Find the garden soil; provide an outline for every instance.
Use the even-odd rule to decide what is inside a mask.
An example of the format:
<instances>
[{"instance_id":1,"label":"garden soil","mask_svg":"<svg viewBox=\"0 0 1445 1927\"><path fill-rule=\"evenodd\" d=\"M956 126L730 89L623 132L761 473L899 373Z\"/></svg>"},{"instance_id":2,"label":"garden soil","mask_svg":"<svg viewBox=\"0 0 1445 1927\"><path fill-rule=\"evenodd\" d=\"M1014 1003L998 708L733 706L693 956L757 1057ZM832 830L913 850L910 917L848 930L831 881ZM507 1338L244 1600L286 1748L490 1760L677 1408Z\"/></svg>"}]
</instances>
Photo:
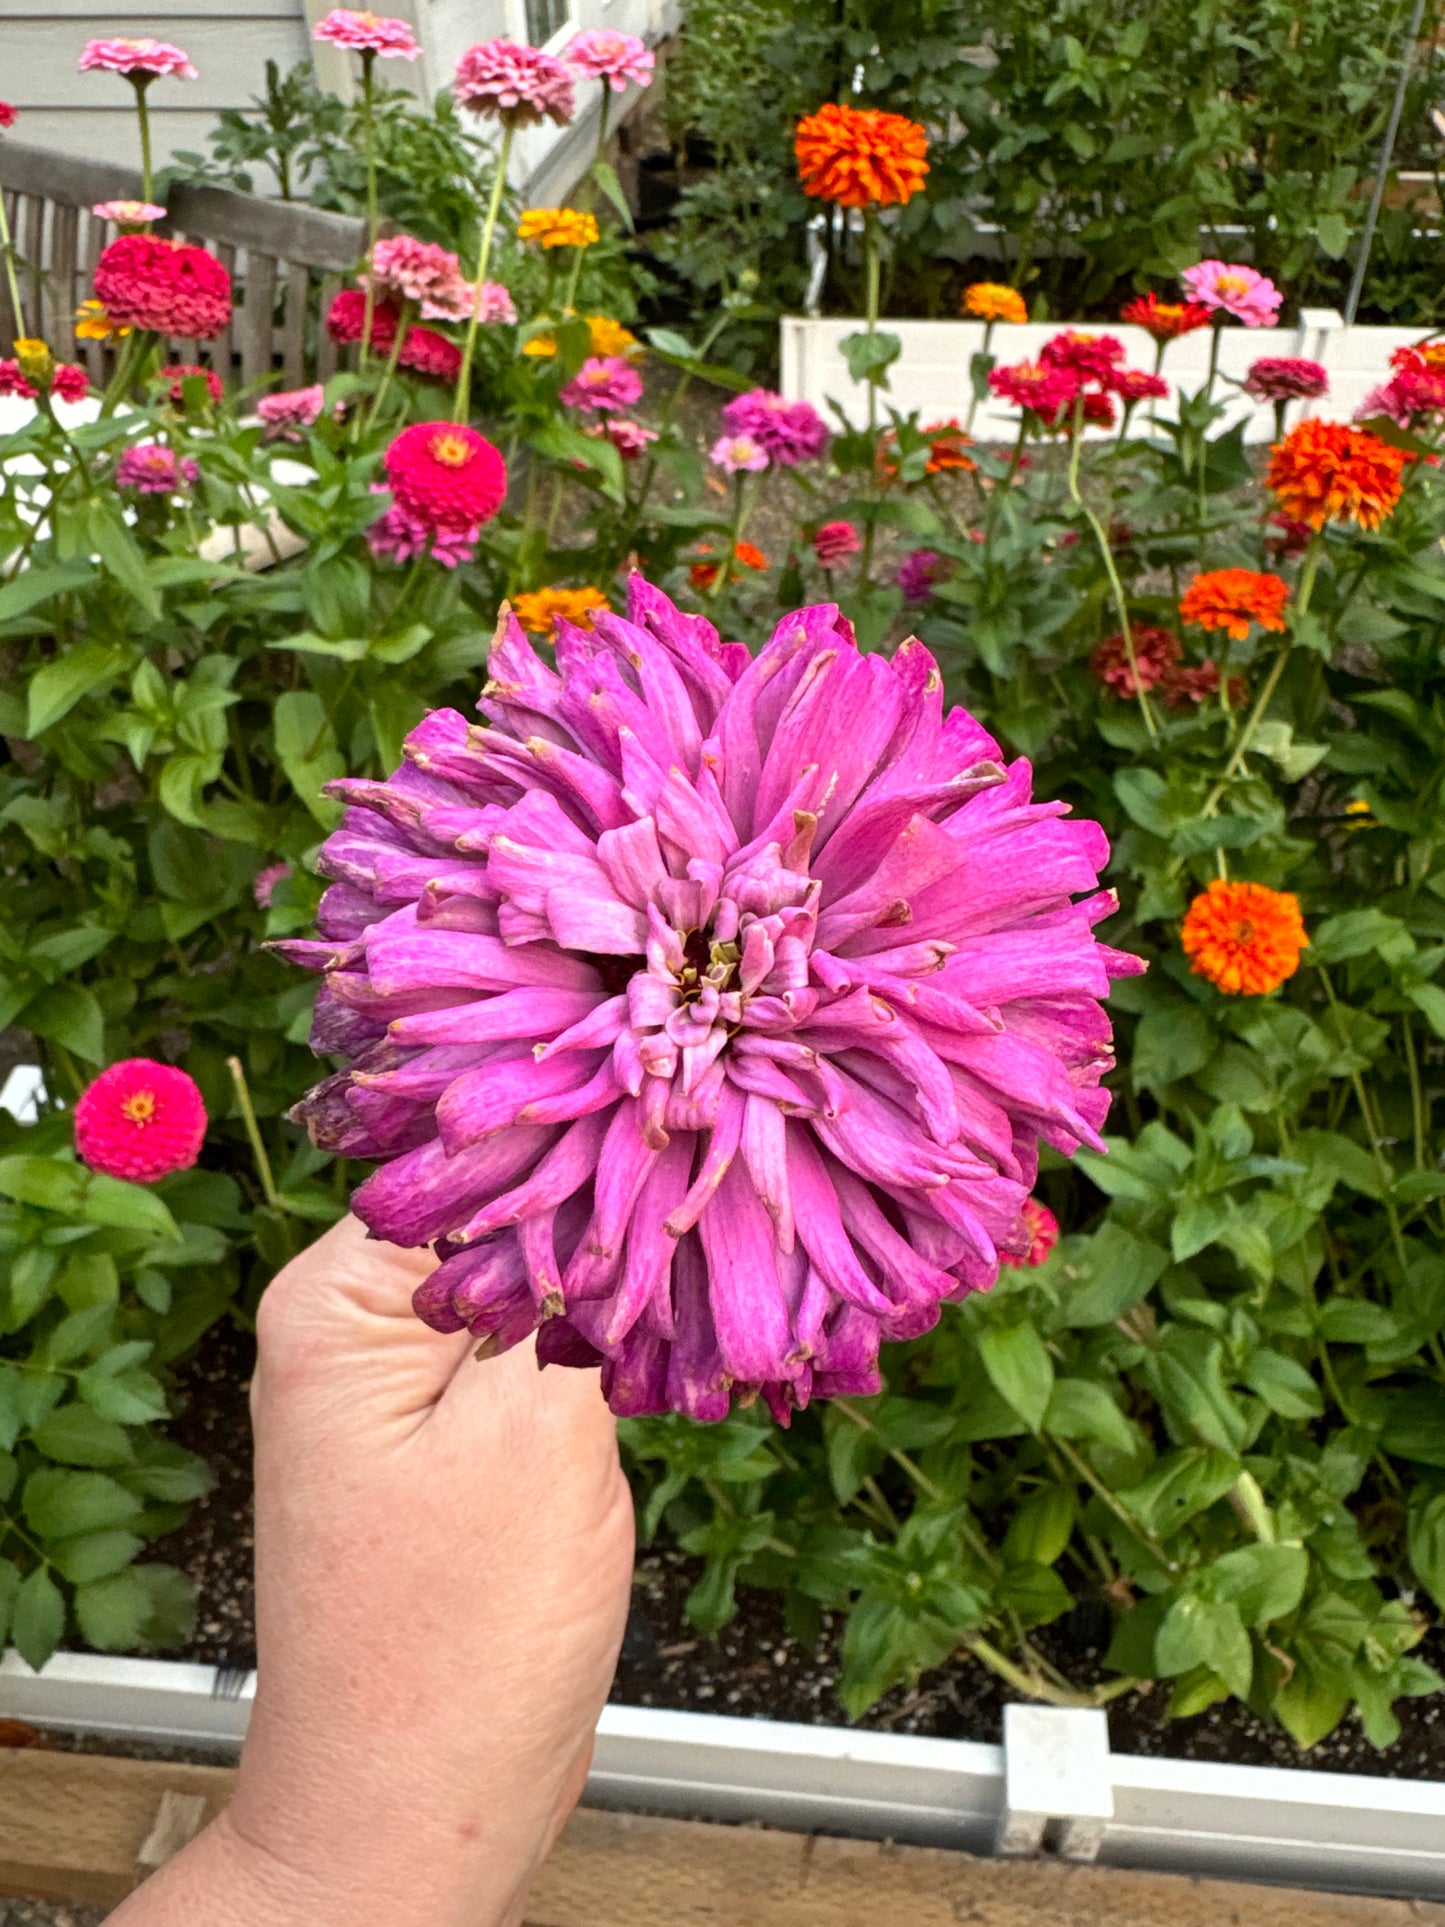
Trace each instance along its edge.
<instances>
[{"instance_id":1,"label":"garden soil","mask_svg":"<svg viewBox=\"0 0 1445 1927\"><path fill-rule=\"evenodd\" d=\"M803 1643L787 1631L780 1594L742 1588L737 1617L714 1639L701 1637L684 1619L684 1602L700 1571L699 1562L673 1552L652 1550L639 1561L634 1603L611 1699L626 1704L823 1724L847 1723L836 1693L842 1617L825 1614L817 1639ZM212 1494L194 1506L186 1526L154 1549L192 1574L201 1595L195 1638L181 1656L221 1666L250 1668L254 1663L250 1441L247 1393L252 1354L249 1338L228 1324L215 1327L179 1378L181 1412L171 1436L206 1457L218 1479ZM1308 1753L1233 1701L1186 1720L1166 1720L1166 1687L1117 1699L1108 1710L1113 1750L1129 1754L1282 1766L1393 1777L1445 1780L1445 1695L1399 1702L1402 1737L1389 1749L1375 1750L1352 1716ZM1019 1695L967 1655L884 1697L860 1723L875 1730L994 1742L1001 1737L1003 1705ZM1052 1662L1081 1685L1104 1677L1100 1655L1108 1636L1108 1613L1088 1603L1036 1637ZM1445 1671L1445 1635L1436 1629L1419 1651Z\"/></svg>"}]
</instances>

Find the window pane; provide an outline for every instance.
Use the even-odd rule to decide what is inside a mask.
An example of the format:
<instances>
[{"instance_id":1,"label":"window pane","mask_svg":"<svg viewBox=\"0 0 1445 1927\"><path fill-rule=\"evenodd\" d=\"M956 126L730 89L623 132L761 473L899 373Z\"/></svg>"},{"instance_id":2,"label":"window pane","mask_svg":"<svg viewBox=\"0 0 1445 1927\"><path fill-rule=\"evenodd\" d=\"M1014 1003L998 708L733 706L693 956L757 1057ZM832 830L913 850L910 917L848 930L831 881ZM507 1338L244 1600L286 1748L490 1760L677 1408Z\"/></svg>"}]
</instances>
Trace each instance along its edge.
<instances>
[{"instance_id":1,"label":"window pane","mask_svg":"<svg viewBox=\"0 0 1445 1927\"><path fill-rule=\"evenodd\" d=\"M526 19L528 39L531 45L539 46L544 44L565 25L569 17L568 0L526 0Z\"/></svg>"}]
</instances>

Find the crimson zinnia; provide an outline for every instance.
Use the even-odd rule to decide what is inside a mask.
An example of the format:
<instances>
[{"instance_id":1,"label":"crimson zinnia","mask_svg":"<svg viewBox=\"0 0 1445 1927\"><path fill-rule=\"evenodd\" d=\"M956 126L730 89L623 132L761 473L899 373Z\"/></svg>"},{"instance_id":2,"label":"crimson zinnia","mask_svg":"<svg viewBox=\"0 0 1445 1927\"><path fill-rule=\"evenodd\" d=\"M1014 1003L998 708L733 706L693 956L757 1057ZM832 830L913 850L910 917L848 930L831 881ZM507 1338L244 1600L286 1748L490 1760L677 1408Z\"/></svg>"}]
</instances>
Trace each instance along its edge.
<instances>
[{"instance_id":1,"label":"crimson zinnia","mask_svg":"<svg viewBox=\"0 0 1445 1927\"><path fill-rule=\"evenodd\" d=\"M833 604L786 615L757 659L634 575L625 618L599 611L591 634L559 623L554 670L513 621L498 630L478 726L444 709L417 726L396 777L333 785L350 807L323 851L322 941L283 945L294 959L324 973L312 1045L351 1061L301 1106L318 1145L383 1162L353 1200L373 1234L409 1246L435 1241L443 1262L415 1294L421 1316L500 1351L537 1329L541 1361L600 1366L613 1410L723 1418L733 1398L763 1394L781 1421L815 1395L876 1390L878 1341L929 1330L943 1300L992 1283L1002 1254L1028 1252L1034 1230L1024 1214L1042 1139L1063 1153L1099 1142L1111 1056L1107 980L1141 968L1092 934L1116 900L1096 887L1108 846L1096 823L1065 821L1066 804L1031 802L1028 763L1003 767L993 740L962 710L945 711L938 665L916 640L888 658L859 652Z\"/></svg>"}]
</instances>

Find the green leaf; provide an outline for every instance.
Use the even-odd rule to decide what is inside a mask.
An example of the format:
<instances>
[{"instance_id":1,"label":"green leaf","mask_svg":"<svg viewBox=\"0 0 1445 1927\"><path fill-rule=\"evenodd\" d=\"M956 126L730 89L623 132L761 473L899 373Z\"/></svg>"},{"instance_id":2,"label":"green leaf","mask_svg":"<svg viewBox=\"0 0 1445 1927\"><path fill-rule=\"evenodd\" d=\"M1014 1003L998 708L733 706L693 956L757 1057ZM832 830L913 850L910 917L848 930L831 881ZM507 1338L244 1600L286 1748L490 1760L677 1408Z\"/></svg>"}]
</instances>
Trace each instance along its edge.
<instances>
[{"instance_id":1,"label":"green leaf","mask_svg":"<svg viewBox=\"0 0 1445 1927\"><path fill-rule=\"evenodd\" d=\"M152 617L160 616L161 598L146 569L144 555L117 507L104 496L97 496L91 502L88 523L90 541L106 572L127 589Z\"/></svg>"},{"instance_id":2,"label":"green leaf","mask_svg":"<svg viewBox=\"0 0 1445 1927\"><path fill-rule=\"evenodd\" d=\"M897 335L880 331L871 333L865 331L846 336L837 344L855 383L866 382L876 386L888 387L886 370L902 355L902 341Z\"/></svg>"},{"instance_id":3,"label":"green leaf","mask_svg":"<svg viewBox=\"0 0 1445 1927\"><path fill-rule=\"evenodd\" d=\"M1325 1408L1324 1398L1312 1376L1301 1364L1284 1354L1266 1348L1255 1352L1250 1359L1243 1374L1244 1383L1275 1413L1287 1419L1307 1419L1321 1416Z\"/></svg>"},{"instance_id":4,"label":"green leaf","mask_svg":"<svg viewBox=\"0 0 1445 1927\"><path fill-rule=\"evenodd\" d=\"M1073 1598L1060 1576L1051 1566L1034 1563L1020 1563L1009 1567L998 1582L996 1596L999 1606L1017 1614L1025 1628L1051 1623L1072 1607Z\"/></svg>"},{"instance_id":5,"label":"green leaf","mask_svg":"<svg viewBox=\"0 0 1445 1927\"><path fill-rule=\"evenodd\" d=\"M1326 919L1310 933L1310 953L1319 962L1330 964L1373 953L1396 955L1413 951L1414 943L1402 921L1374 907L1342 913Z\"/></svg>"},{"instance_id":6,"label":"green leaf","mask_svg":"<svg viewBox=\"0 0 1445 1927\"><path fill-rule=\"evenodd\" d=\"M27 1664L38 1672L59 1645L65 1626L65 1600L44 1566L37 1566L18 1588L11 1617L11 1639Z\"/></svg>"},{"instance_id":7,"label":"green leaf","mask_svg":"<svg viewBox=\"0 0 1445 1927\"><path fill-rule=\"evenodd\" d=\"M52 985L25 1005L24 1024L37 1035L61 1045L89 1063L98 1065L104 1062L104 1019L100 1004L94 992L81 984L71 982Z\"/></svg>"},{"instance_id":8,"label":"green leaf","mask_svg":"<svg viewBox=\"0 0 1445 1927\"><path fill-rule=\"evenodd\" d=\"M342 805L323 794L324 784L345 775L346 763L338 748L330 720L319 695L310 690L290 690L278 697L272 716L276 754L295 792L322 829L332 830L340 820Z\"/></svg>"},{"instance_id":9,"label":"green leaf","mask_svg":"<svg viewBox=\"0 0 1445 1927\"><path fill-rule=\"evenodd\" d=\"M586 435L571 422L555 417L528 432L527 438L539 452L560 463L569 464L579 462L599 476L605 495L620 505L624 502L626 491L621 456L609 440Z\"/></svg>"},{"instance_id":10,"label":"green leaf","mask_svg":"<svg viewBox=\"0 0 1445 1927\"><path fill-rule=\"evenodd\" d=\"M64 717L84 696L112 681L125 666L125 655L112 644L90 641L66 650L31 677L27 692L26 736L33 739Z\"/></svg>"},{"instance_id":11,"label":"green leaf","mask_svg":"<svg viewBox=\"0 0 1445 1927\"><path fill-rule=\"evenodd\" d=\"M1348 249L1351 233L1350 225L1342 213L1331 212L1320 216L1315 225L1315 235L1321 250L1331 259L1340 260Z\"/></svg>"},{"instance_id":12,"label":"green leaf","mask_svg":"<svg viewBox=\"0 0 1445 1927\"><path fill-rule=\"evenodd\" d=\"M1077 1493L1072 1486L1050 1485L1031 1493L1015 1514L1006 1532L1003 1545L1004 1556L1010 1563L1030 1563L1050 1568L1062 1554L1072 1534L1078 1513Z\"/></svg>"},{"instance_id":13,"label":"green leaf","mask_svg":"<svg viewBox=\"0 0 1445 1927\"><path fill-rule=\"evenodd\" d=\"M173 1216L165 1202L153 1190L99 1173L88 1175L80 1202L80 1214L90 1223L127 1230L145 1232L169 1242L178 1241L181 1234Z\"/></svg>"},{"instance_id":14,"label":"green leaf","mask_svg":"<svg viewBox=\"0 0 1445 1927\"><path fill-rule=\"evenodd\" d=\"M72 1162L38 1156L13 1155L0 1159L0 1192L18 1202L71 1213L77 1212L86 1177L84 1168Z\"/></svg>"},{"instance_id":15,"label":"green leaf","mask_svg":"<svg viewBox=\"0 0 1445 1927\"><path fill-rule=\"evenodd\" d=\"M93 580L90 564L67 563L63 565L26 569L17 577L0 587L0 623L7 622L29 612L54 596L85 586Z\"/></svg>"},{"instance_id":16,"label":"green leaf","mask_svg":"<svg viewBox=\"0 0 1445 1927\"><path fill-rule=\"evenodd\" d=\"M1213 1601L1187 1592L1170 1606L1156 1636L1155 1655L1159 1673L1165 1678L1184 1673L1199 1665L1208 1666L1241 1699L1248 1694L1253 1674L1253 1656L1249 1638L1238 1608L1228 1601Z\"/></svg>"},{"instance_id":17,"label":"green leaf","mask_svg":"<svg viewBox=\"0 0 1445 1927\"><path fill-rule=\"evenodd\" d=\"M1410 987L1405 994L1426 1019L1437 1037L1445 1038L1445 989L1433 984L1421 984Z\"/></svg>"},{"instance_id":18,"label":"green leaf","mask_svg":"<svg viewBox=\"0 0 1445 1927\"><path fill-rule=\"evenodd\" d=\"M607 199L618 213L626 229L631 233L634 228L634 221L631 209L614 168L604 160L599 159L593 163L592 173Z\"/></svg>"},{"instance_id":19,"label":"green leaf","mask_svg":"<svg viewBox=\"0 0 1445 1927\"><path fill-rule=\"evenodd\" d=\"M1137 1450L1138 1436L1134 1427L1101 1383L1080 1377L1064 1377L1055 1382L1044 1419L1043 1431L1068 1439L1093 1439L1126 1454Z\"/></svg>"},{"instance_id":20,"label":"green leaf","mask_svg":"<svg viewBox=\"0 0 1445 1927\"><path fill-rule=\"evenodd\" d=\"M1232 1602L1246 1626L1264 1625L1293 1613L1302 1600L1310 1566L1307 1551L1294 1544L1260 1544L1241 1547L1216 1559L1201 1576L1197 1584L1210 1598Z\"/></svg>"},{"instance_id":21,"label":"green leaf","mask_svg":"<svg viewBox=\"0 0 1445 1927\"><path fill-rule=\"evenodd\" d=\"M1445 1612L1445 1491L1417 1487L1412 1497L1408 1517L1408 1547L1411 1565L1417 1578L1434 1599L1438 1608Z\"/></svg>"},{"instance_id":22,"label":"green leaf","mask_svg":"<svg viewBox=\"0 0 1445 1927\"><path fill-rule=\"evenodd\" d=\"M1009 1326L986 1325L979 1335L980 1354L986 1371L995 1389L1033 1432L1041 1429L1054 1384L1053 1366L1041 1335L1031 1324Z\"/></svg>"},{"instance_id":23,"label":"green leaf","mask_svg":"<svg viewBox=\"0 0 1445 1927\"><path fill-rule=\"evenodd\" d=\"M1214 1046L1210 1022L1201 1007L1181 1000L1165 1009L1151 1010L1142 1017L1136 1030L1132 1064L1134 1082L1142 1088L1156 1090L1198 1071L1209 1061Z\"/></svg>"},{"instance_id":24,"label":"green leaf","mask_svg":"<svg viewBox=\"0 0 1445 1927\"><path fill-rule=\"evenodd\" d=\"M135 1534L121 1529L83 1535L50 1548L52 1563L64 1578L73 1585L81 1585L110 1576L129 1564L144 1547L145 1541Z\"/></svg>"},{"instance_id":25,"label":"green leaf","mask_svg":"<svg viewBox=\"0 0 1445 1927\"><path fill-rule=\"evenodd\" d=\"M142 1509L139 1500L116 1481L102 1473L42 1468L31 1475L24 1490L24 1510L27 1523L36 1534L45 1539L67 1538L86 1532L106 1529L126 1523Z\"/></svg>"},{"instance_id":26,"label":"green leaf","mask_svg":"<svg viewBox=\"0 0 1445 1927\"><path fill-rule=\"evenodd\" d=\"M77 1588L74 1602L77 1621L86 1640L100 1651L120 1651L143 1644L152 1613L151 1595L134 1570L125 1570Z\"/></svg>"},{"instance_id":27,"label":"green leaf","mask_svg":"<svg viewBox=\"0 0 1445 1927\"><path fill-rule=\"evenodd\" d=\"M167 1417L166 1399L159 1383L150 1373L142 1371L125 1371L113 1376L105 1374L99 1363L81 1373L78 1380L78 1390L88 1406L98 1415L123 1425L145 1424Z\"/></svg>"},{"instance_id":28,"label":"green leaf","mask_svg":"<svg viewBox=\"0 0 1445 1927\"><path fill-rule=\"evenodd\" d=\"M1118 1498L1150 1530L1163 1539L1223 1496L1234 1484L1241 1470L1238 1459L1209 1447L1187 1447L1162 1457L1140 1482L1117 1493Z\"/></svg>"},{"instance_id":29,"label":"green leaf","mask_svg":"<svg viewBox=\"0 0 1445 1927\"><path fill-rule=\"evenodd\" d=\"M0 1557L0 1651L4 1648L8 1638L12 1614L21 1583L21 1576L13 1561Z\"/></svg>"},{"instance_id":30,"label":"green leaf","mask_svg":"<svg viewBox=\"0 0 1445 1927\"><path fill-rule=\"evenodd\" d=\"M123 1425L80 1404L66 1404L50 1412L31 1433L34 1443L45 1456L64 1465L98 1468L128 1464L134 1458L131 1443Z\"/></svg>"},{"instance_id":31,"label":"green leaf","mask_svg":"<svg viewBox=\"0 0 1445 1927\"><path fill-rule=\"evenodd\" d=\"M1169 1264L1169 1255L1159 1246L1135 1236L1110 1218L1089 1241L1070 1242L1063 1271L1067 1281L1061 1288L1062 1308L1069 1326L1086 1327L1109 1325L1145 1297Z\"/></svg>"}]
</instances>

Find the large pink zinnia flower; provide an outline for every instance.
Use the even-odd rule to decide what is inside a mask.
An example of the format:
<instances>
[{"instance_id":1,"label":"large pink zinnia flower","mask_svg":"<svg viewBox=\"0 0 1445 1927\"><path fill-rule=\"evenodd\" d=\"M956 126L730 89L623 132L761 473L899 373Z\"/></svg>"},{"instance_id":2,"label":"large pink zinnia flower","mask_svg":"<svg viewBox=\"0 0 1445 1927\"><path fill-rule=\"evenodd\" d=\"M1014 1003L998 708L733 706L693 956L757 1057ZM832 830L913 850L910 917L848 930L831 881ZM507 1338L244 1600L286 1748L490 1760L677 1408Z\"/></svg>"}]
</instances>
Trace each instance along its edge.
<instances>
[{"instance_id":1,"label":"large pink zinnia flower","mask_svg":"<svg viewBox=\"0 0 1445 1927\"><path fill-rule=\"evenodd\" d=\"M388 484L399 507L431 530L472 530L491 519L502 504L507 485L504 459L494 445L469 425L444 422L422 422L406 427L388 447L384 459Z\"/></svg>"},{"instance_id":2,"label":"large pink zinnia flower","mask_svg":"<svg viewBox=\"0 0 1445 1927\"><path fill-rule=\"evenodd\" d=\"M330 43L342 48L383 58L399 57L414 61L419 57L421 50L409 23L399 18L381 17L369 11L335 7L313 28L313 39L318 42Z\"/></svg>"},{"instance_id":3,"label":"large pink zinnia flower","mask_svg":"<svg viewBox=\"0 0 1445 1927\"><path fill-rule=\"evenodd\" d=\"M116 1062L100 1074L78 1098L73 1116L77 1155L93 1169L119 1179L147 1183L196 1164L208 1122L200 1090L192 1078L178 1068L141 1058Z\"/></svg>"},{"instance_id":4,"label":"large pink zinnia flower","mask_svg":"<svg viewBox=\"0 0 1445 1927\"><path fill-rule=\"evenodd\" d=\"M116 462L115 481L119 489L134 489L137 493L171 495L183 486L192 484L199 478L199 466L192 457L178 458L171 448L162 443L151 442L132 445L121 452Z\"/></svg>"},{"instance_id":5,"label":"large pink zinnia flower","mask_svg":"<svg viewBox=\"0 0 1445 1927\"><path fill-rule=\"evenodd\" d=\"M94 293L114 325L150 330L179 339L209 340L221 334L232 316L232 294L229 274L220 261L201 247L160 238L148 233L128 233L109 243L98 258L93 279Z\"/></svg>"},{"instance_id":6,"label":"large pink zinnia flower","mask_svg":"<svg viewBox=\"0 0 1445 1927\"><path fill-rule=\"evenodd\" d=\"M748 436L759 445L773 464L791 468L805 461L818 459L826 449L829 437L827 426L814 407L806 401L787 402L782 395L759 388L740 394L721 409L722 420L733 434Z\"/></svg>"},{"instance_id":7,"label":"large pink zinnia flower","mask_svg":"<svg viewBox=\"0 0 1445 1927\"><path fill-rule=\"evenodd\" d=\"M473 287L463 276L457 255L438 244L428 243L406 234L379 239L372 251L370 277L376 298L412 302L427 319L464 320L470 315L474 294ZM364 285L368 275L360 276Z\"/></svg>"},{"instance_id":8,"label":"large pink zinnia flower","mask_svg":"<svg viewBox=\"0 0 1445 1927\"><path fill-rule=\"evenodd\" d=\"M357 1191L354 1209L376 1235L408 1246L435 1242L444 1262L415 1295L421 1316L500 1351L536 1329L542 1362L599 1364L613 1409L722 1418L734 1397L762 1392L780 1419L818 1394L876 1391L878 1341L930 1329L943 1301L992 1283L1001 1255L1030 1248L1025 1208L1042 1139L1064 1153L1099 1141L1110 1062L1107 980L1141 966L1097 943L1092 927L1116 902L1095 886L1108 849L1097 824L1065 821L1065 804L1030 802L1030 765L1001 766L997 746L965 712L944 710L942 676L921 644L865 656L832 604L786 616L757 660L633 575L626 619L598 611L592 632L558 622L554 671L511 619L493 644L479 727L447 709L419 724L393 779L334 784L349 812L323 851L322 941L281 946L293 959L323 972L312 1046L351 1061L301 1105L317 1144L384 1163Z\"/></svg>"},{"instance_id":9,"label":"large pink zinnia flower","mask_svg":"<svg viewBox=\"0 0 1445 1927\"><path fill-rule=\"evenodd\" d=\"M1271 280L1246 264L1228 264L1212 258L1185 270L1180 277L1189 300L1216 312L1227 312L1248 327L1273 327L1277 322L1283 295Z\"/></svg>"},{"instance_id":10,"label":"large pink zinnia flower","mask_svg":"<svg viewBox=\"0 0 1445 1927\"><path fill-rule=\"evenodd\" d=\"M564 405L588 412L622 413L641 399L645 388L642 379L624 357L614 356L593 356L584 361L577 373L560 391L559 399Z\"/></svg>"},{"instance_id":11,"label":"large pink zinnia flower","mask_svg":"<svg viewBox=\"0 0 1445 1927\"><path fill-rule=\"evenodd\" d=\"M533 125L548 117L559 125L571 122L576 110L575 84L571 70L563 61L536 48L501 38L470 48L459 60L453 85L457 104L473 112L498 118L514 127Z\"/></svg>"},{"instance_id":12,"label":"large pink zinnia flower","mask_svg":"<svg viewBox=\"0 0 1445 1927\"><path fill-rule=\"evenodd\" d=\"M1125 349L1117 337L1065 329L1049 339L1040 350L1039 360L1044 366L1069 371L1080 385L1090 381L1110 386L1115 371L1125 359Z\"/></svg>"},{"instance_id":13,"label":"large pink zinnia flower","mask_svg":"<svg viewBox=\"0 0 1445 1927\"><path fill-rule=\"evenodd\" d=\"M139 75L147 79L162 76L197 78L197 71L184 51L175 45L149 37L137 38L99 38L87 42L79 58L78 67L81 71L96 69L117 72L128 78Z\"/></svg>"},{"instance_id":14,"label":"large pink zinnia flower","mask_svg":"<svg viewBox=\"0 0 1445 1927\"><path fill-rule=\"evenodd\" d=\"M578 33L564 51L564 60L580 74L588 78L607 80L613 92L624 92L629 82L645 88L651 83L654 71L654 56L640 37L614 29L596 28Z\"/></svg>"}]
</instances>

